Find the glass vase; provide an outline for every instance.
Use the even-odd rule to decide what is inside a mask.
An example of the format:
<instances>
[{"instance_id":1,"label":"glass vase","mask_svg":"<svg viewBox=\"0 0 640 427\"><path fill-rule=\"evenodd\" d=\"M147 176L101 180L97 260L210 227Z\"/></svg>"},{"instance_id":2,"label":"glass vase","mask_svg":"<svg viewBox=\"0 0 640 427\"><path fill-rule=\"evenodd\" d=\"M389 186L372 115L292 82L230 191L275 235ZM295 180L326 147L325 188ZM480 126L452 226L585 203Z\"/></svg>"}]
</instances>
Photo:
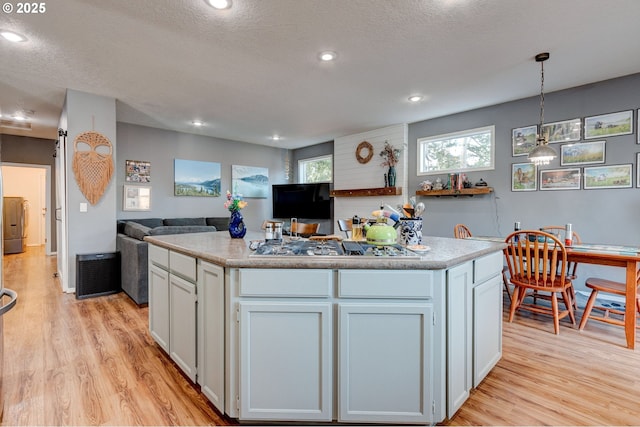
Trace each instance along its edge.
<instances>
[{"instance_id":1,"label":"glass vase","mask_svg":"<svg viewBox=\"0 0 640 427\"><path fill-rule=\"evenodd\" d=\"M396 171L394 166L389 166L388 175L387 173L388 185L390 187L395 187L396 185Z\"/></svg>"},{"instance_id":2,"label":"glass vase","mask_svg":"<svg viewBox=\"0 0 640 427\"><path fill-rule=\"evenodd\" d=\"M231 215L229 223L229 231L231 238L243 238L245 235L247 230L243 221L243 217L240 211L236 210L231 212Z\"/></svg>"}]
</instances>

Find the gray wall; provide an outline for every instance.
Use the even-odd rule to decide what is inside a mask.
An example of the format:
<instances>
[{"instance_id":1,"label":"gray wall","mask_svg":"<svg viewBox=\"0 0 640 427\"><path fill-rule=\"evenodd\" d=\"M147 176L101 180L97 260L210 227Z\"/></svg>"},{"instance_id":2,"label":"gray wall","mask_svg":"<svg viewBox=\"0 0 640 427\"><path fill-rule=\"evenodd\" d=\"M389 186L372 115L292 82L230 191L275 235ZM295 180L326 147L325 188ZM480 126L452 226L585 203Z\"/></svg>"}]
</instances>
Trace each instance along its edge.
<instances>
[{"instance_id":1,"label":"gray wall","mask_svg":"<svg viewBox=\"0 0 640 427\"><path fill-rule=\"evenodd\" d=\"M51 197L49 209L51 220L49 226L51 230L51 247L52 253L56 251L57 245L55 211L56 196L55 187L55 160L53 156L56 146L56 141L52 140L10 135L0 135L0 162L45 165L50 166L51 169L50 186Z\"/></svg>"},{"instance_id":2,"label":"gray wall","mask_svg":"<svg viewBox=\"0 0 640 427\"><path fill-rule=\"evenodd\" d=\"M539 96L416 123L409 124L409 193L414 194L420 183L431 176L417 176L417 138L425 137L495 124L496 139L495 170L467 173L472 183L482 178L496 191L492 195L451 198L420 197L426 205L424 234L436 236L453 236L453 226L457 223L466 223L474 234L506 236L512 230L514 221L520 221L523 228L538 228L545 225L572 223L574 231L578 232L584 242L640 245L640 222L636 219L640 207L640 190L636 186L636 153L640 151L637 141L637 110L640 106L640 73L620 78L552 93L545 94L545 123L627 110L634 110L634 134L606 138L606 165L633 164L633 188L617 189L511 192L511 164L527 162L526 156L512 157L511 133L513 128L537 124L539 117ZM585 265L579 268L582 281L594 269ZM539 169L561 169L559 157L549 165ZM621 276L621 269L611 269L609 276ZM550 144L559 154L560 144Z\"/></svg>"},{"instance_id":3,"label":"gray wall","mask_svg":"<svg viewBox=\"0 0 640 427\"><path fill-rule=\"evenodd\" d=\"M269 169L269 184L278 184L285 183L285 165L289 150L192 134L182 133L118 122L117 126L118 154L116 162L117 186L117 219L159 217L163 218L180 217L226 217L231 214L224 207L226 190L231 190L231 165L239 165L265 167ZM179 159L217 162L221 163L221 197L183 197L174 196L174 162L175 158ZM123 211L123 187L125 183L125 168L126 160L150 161L151 165L151 211ZM248 204L242 211L247 227L251 230L259 230L263 220L271 218L272 206L271 192L267 199L247 198Z\"/></svg>"}]
</instances>

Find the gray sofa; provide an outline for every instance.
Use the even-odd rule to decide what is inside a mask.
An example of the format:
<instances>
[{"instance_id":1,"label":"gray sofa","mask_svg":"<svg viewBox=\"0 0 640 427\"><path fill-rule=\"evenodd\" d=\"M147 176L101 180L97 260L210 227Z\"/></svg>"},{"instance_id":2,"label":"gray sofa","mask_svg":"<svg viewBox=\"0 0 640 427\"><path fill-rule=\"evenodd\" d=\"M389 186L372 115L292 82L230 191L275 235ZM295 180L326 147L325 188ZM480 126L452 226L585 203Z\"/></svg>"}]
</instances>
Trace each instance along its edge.
<instances>
[{"instance_id":1,"label":"gray sofa","mask_svg":"<svg viewBox=\"0 0 640 427\"><path fill-rule=\"evenodd\" d=\"M205 232L228 230L229 217L213 217L207 218L201 217L199 218L171 218L165 219L157 218L118 220L117 225L116 251L120 252L121 268L121 286L123 291L138 305L148 304L148 243L143 240L145 236Z\"/></svg>"}]
</instances>

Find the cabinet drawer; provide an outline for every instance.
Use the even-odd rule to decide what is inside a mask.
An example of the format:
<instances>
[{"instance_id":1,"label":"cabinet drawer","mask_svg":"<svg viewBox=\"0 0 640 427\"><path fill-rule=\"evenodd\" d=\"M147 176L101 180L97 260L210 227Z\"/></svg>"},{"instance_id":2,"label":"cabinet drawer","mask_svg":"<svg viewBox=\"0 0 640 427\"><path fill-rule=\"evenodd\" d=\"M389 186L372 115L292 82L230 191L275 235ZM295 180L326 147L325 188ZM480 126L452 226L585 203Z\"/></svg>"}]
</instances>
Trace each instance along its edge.
<instances>
[{"instance_id":1,"label":"cabinet drawer","mask_svg":"<svg viewBox=\"0 0 640 427\"><path fill-rule=\"evenodd\" d=\"M352 270L339 270L338 294L339 298L395 298L428 299L433 297L434 291L434 283L433 272L425 270L416 271L404 270L383 271L379 270L372 271Z\"/></svg>"},{"instance_id":2,"label":"cabinet drawer","mask_svg":"<svg viewBox=\"0 0 640 427\"><path fill-rule=\"evenodd\" d=\"M492 254L479 258L474 261L474 267L473 282L477 284L483 282L497 274L501 273L503 264L503 252L497 252Z\"/></svg>"},{"instance_id":3,"label":"cabinet drawer","mask_svg":"<svg viewBox=\"0 0 640 427\"><path fill-rule=\"evenodd\" d=\"M251 296L274 297L311 297L316 298L320 297L325 298L331 296L333 270L298 269L300 270L280 269L241 269L239 273L239 293L240 297Z\"/></svg>"},{"instance_id":4,"label":"cabinet drawer","mask_svg":"<svg viewBox=\"0 0 640 427\"><path fill-rule=\"evenodd\" d=\"M149 244L148 247L148 252L149 260L154 264L168 271L169 265L169 250L155 245Z\"/></svg>"},{"instance_id":5,"label":"cabinet drawer","mask_svg":"<svg viewBox=\"0 0 640 427\"><path fill-rule=\"evenodd\" d=\"M188 280L195 282L197 279L197 268L196 259L192 257L175 252L170 251L169 256L169 263L171 272Z\"/></svg>"}]
</instances>

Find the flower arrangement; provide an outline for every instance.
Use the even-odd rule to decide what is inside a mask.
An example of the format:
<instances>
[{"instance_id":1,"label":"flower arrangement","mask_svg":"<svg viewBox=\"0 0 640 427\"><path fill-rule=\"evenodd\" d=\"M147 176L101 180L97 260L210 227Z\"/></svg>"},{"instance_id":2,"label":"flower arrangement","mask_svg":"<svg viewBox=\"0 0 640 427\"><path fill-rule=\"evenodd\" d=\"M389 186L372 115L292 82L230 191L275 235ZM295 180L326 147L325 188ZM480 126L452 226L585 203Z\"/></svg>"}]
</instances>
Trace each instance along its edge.
<instances>
[{"instance_id":1,"label":"flower arrangement","mask_svg":"<svg viewBox=\"0 0 640 427\"><path fill-rule=\"evenodd\" d=\"M226 196L226 200L223 207L227 208L230 212L235 212L240 210L245 207L248 203L242 199L242 195L232 195L227 189Z\"/></svg>"},{"instance_id":2,"label":"flower arrangement","mask_svg":"<svg viewBox=\"0 0 640 427\"><path fill-rule=\"evenodd\" d=\"M383 166L387 166L392 167L396 166L399 161L399 157L401 152L401 150L394 147L387 142L389 141L385 141L384 149L380 152L380 156L385 160L380 164Z\"/></svg>"}]
</instances>

